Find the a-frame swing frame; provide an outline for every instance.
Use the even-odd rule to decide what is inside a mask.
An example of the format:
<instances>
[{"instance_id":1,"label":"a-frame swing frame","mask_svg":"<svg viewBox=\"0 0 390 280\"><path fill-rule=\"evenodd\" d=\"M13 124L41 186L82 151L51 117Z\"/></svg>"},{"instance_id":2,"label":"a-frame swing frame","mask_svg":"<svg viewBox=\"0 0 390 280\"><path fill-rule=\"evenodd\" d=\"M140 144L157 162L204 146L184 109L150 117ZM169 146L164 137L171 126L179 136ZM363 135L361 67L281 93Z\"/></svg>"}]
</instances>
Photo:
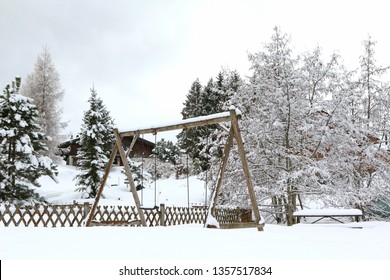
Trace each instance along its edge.
<instances>
[{"instance_id":1,"label":"a-frame swing frame","mask_svg":"<svg viewBox=\"0 0 390 280\"><path fill-rule=\"evenodd\" d=\"M88 216L85 226L91 226L92 221L112 167L118 151L124 166L125 174L130 185L130 187L138 213L141 225L146 227L146 222L134 181L132 177L130 168L128 163L127 156L135 143L139 135L144 134L154 134L161 132L176 130L222 123L231 121L231 125L227 141L224 150L219 171L217 183L212 195L212 199L208 213L208 215L215 216L216 207L219 193L221 189L224 174L227 164L229 155L234 139L236 140L238 150L244 173L249 196L253 212L255 219L253 223L258 226L261 218L254 192L254 188L249 169L243 142L238 123L238 117L241 115L233 108L227 112L183 120L177 123L163 126L119 132L118 129L114 129L114 133L116 142L105 170L105 173L100 183L94 203ZM125 136L133 136L133 140L127 153L123 150L122 139Z\"/></svg>"}]
</instances>

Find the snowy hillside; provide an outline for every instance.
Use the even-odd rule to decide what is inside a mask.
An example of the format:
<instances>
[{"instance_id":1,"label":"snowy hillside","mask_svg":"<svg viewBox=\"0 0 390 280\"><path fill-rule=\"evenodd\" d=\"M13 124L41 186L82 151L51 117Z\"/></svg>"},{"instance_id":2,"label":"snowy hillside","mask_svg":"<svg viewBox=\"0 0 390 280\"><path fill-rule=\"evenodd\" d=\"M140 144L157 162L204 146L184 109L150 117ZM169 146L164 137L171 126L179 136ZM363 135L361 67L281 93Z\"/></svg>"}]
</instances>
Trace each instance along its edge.
<instances>
[{"instance_id":1,"label":"snowy hillside","mask_svg":"<svg viewBox=\"0 0 390 280\"><path fill-rule=\"evenodd\" d=\"M168 206L188 206L188 202L190 205L203 205L205 198L204 182L196 178L196 176L189 176L187 189L187 178L176 180L173 174L170 178L164 178L157 180L156 185L152 181L143 190L137 192L144 207L152 207L156 205L164 204ZM58 204L69 204L74 202L81 203L87 201L93 202L93 199L86 200L81 198L81 192L75 192L76 188L74 178L79 172L75 166L59 165L58 171L57 183L47 176L40 178L41 187L36 189L38 193L44 197L49 203ZM98 204L105 205L135 205L132 197L129 186L125 182L125 176L122 171L123 167L113 167L103 193L103 197Z\"/></svg>"}]
</instances>

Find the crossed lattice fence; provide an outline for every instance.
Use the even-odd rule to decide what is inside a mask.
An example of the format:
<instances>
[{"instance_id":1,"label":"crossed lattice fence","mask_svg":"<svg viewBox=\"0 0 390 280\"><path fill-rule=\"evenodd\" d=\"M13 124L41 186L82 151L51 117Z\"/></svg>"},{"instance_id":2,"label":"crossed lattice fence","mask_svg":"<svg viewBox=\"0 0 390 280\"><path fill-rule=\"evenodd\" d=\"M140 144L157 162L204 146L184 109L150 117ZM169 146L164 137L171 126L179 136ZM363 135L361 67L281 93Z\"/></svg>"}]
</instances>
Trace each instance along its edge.
<instances>
[{"instance_id":1,"label":"crossed lattice fence","mask_svg":"<svg viewBox=\"0 0 390 280\"><path fill-rule=\"evenodd\" d=\"M9 226L36 226L51 227L80 226L85 218L85 210L84 206L79 204L69 205L44 205L24 206L4 204L0 206L0 225Z\"/></svg>"},{"instance_id":2,"label":"crossed lattice fence","mask_svg":"<svg viewBox=\"0 0 390 280\"><path fill-rule=\"evenodd\" d=\"M43 205L25 206L5 204L0 204L0 226L18 226L51 227L76 227L83 226L91 207L89 203L83 204L57 205ZM142 209L144 214L147 226L168 226L194 223L199 224L205 223L207 216L208 207L168 207L161 205L152 209ZM97 209L92 220L106 223L134 225L140 225L136 223L130 223L139 219L138 213L135 206L114 206L100 205ZM235 209L216 209L216 218L221 224L225 224L250 221L251 215L251 211L237 208Z\"/></svg>"}]
</instances>

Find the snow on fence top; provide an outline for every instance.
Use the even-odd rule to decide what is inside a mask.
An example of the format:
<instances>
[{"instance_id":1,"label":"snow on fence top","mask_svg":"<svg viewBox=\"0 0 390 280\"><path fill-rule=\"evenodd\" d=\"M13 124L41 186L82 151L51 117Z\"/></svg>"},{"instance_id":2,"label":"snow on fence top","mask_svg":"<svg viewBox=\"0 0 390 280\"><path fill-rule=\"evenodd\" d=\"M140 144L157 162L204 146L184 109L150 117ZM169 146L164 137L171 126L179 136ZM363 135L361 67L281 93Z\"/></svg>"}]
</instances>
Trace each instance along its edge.
<instances>
[{"instance_id":1,"label":"snow on fence top","mask_svg":"<svg viewBox=\"0 0 390 280\"><path fill-rule=\"evenodd\" d=\"M181 120L182 121L171 122L162 124L147 128L141 128L125 130L119 130L119 133L123 136L130 136L144 134L161 132L175 130L200 126L205 125L209 125L224 122L231 121L232 113L237 116L241 116L241 111L231 106L230 111L203 116Z\"/></svg>"}]
</instances>

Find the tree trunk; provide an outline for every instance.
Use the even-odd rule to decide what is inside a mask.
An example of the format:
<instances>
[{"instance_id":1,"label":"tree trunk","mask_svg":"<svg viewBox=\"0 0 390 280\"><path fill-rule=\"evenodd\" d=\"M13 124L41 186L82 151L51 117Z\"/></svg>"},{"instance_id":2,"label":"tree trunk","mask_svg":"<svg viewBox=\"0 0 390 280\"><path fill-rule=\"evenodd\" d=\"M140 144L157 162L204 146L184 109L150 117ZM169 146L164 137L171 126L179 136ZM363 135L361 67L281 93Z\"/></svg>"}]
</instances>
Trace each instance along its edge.
<instances>
[{"instance_id":1,"label":"tree trunk","mask_svg":"<svg viewBox=\"0 0 390 280\"><path fill-rule=\"evenodd\" d=\"M283 216L282 211L283 207L282 200L280 197L274 196L272 198L273 205L275 206L275 217L277 224L281 224L283 221Z\"/></svg>"}]
</instances>

